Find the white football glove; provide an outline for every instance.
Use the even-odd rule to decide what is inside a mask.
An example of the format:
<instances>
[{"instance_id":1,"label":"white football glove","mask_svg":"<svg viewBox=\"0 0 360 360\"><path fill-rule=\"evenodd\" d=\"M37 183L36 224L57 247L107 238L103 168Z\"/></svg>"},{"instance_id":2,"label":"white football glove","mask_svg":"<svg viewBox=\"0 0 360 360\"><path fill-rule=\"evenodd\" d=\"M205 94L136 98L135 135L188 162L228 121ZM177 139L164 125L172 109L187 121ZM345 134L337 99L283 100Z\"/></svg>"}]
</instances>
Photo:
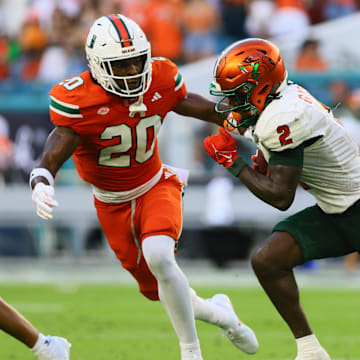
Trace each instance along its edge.
<instances>
[{"instance_id":1,"label":"white football glove","mask_svg":"<svg viewBox=\"0 0 360 360\"><path fill-rule=\"evenodd\" d=\"M32 195L32 199L34 202L36 207L37 215L42 218L46 220L52 219L53 215L52 216L53 208L58 206L58 202L53 198L55 192L53 186L44 184L40 182L36 184L33 190Z\"/></svg>"}]
</instances>

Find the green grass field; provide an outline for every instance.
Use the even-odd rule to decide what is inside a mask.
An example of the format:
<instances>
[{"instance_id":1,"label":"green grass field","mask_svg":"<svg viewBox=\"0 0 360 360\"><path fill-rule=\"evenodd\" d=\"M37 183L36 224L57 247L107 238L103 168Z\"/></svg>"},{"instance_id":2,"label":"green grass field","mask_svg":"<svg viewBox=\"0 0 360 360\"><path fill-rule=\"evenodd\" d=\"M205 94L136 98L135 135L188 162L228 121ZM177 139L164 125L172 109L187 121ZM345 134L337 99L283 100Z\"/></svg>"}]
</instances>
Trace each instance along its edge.
<instances>
[{"instance_id":1,"label":"green grass field","mask_svg":"<svg viewBox=\"0 0 360 360\"><path fill-rule=\"evenodd\" d=\"M0 295L19 310L43 332L67 337L73 343L71 356L71 360L180 360L177 338L161 305L147 300L138 293L136 286L124 285L71 285L67 286L31 285L9 285L0 284ZM253 328L257 334L260 345L259 353L251 356L241 353L226 338L222 337L218 328L198 321L197 326L202 347L204 360L225 360L249 358L255 360L295 360L296 348L290 332L260 288L222 288L196 287L199 296L210 297L216 292L225 292L230 296L241 319ZM334 360L360 360L360 316L358 311L360 302L360 290L316 290L304 289L302 293L302 302L311 322L313 329ZM4 333L0 333L0 360L30 360L34 357L25 346Z\"/></svg>"}]
</instances>

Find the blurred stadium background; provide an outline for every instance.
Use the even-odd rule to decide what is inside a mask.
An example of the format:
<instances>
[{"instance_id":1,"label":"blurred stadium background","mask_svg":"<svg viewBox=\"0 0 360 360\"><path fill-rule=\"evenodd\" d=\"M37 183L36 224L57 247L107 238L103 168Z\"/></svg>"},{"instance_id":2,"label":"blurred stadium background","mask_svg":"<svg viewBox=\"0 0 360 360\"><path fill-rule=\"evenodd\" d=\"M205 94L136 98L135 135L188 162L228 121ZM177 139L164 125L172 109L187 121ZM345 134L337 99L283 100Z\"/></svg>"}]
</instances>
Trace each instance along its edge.
<instances>
[{"instance_id":1,"label":"blurred stadium background","mask_svg":"<svg viewBox=\"0 0 360 360\"><path fill-rule=\"evenodd\" d=\"M177 63L189 90L207 96L216 55L231 42L250 36L268 38L280 47L291 79L304 86L322 101L333 107L335 114L346 126L360 146L360 1L355 0L26 0L0 0L0 295L29 314L36 324L37 311L21 306L29 290L23 283L31 284L30 292L36 291L36 284L94 283L93 292L110 283L133 284L129 276L120 266L110 251L98 225L89 186L80 180L71 160L65 163L56 180L56 197L60 204L51 222L45 222L36 216L28 184L28 174L36 162L48 133L53 129L48 116L48 92L54 84L87 69L83 47L88 28L94 19L107 13L120 12L132 18L142 26L151 41L153 56L165 56ZM160 151L165 163L192 170L185 196L184 225L178 255L179 262L194 286L246 287L257 288L257 283L247 261L250 253L280 219L314 202L311 196L299 188L295 202L288 211L282 212L265 205L213 163L203 150L202 139L217 129L194 119L182 119L170 112L160 135ZM315 262L297 270L301 287L359 290L360 279L356 261L341 258ZM255 150L253 145L239 138L238 147L248 161ZM337 359L360 360L360 352L350 352L346 357L338 355ZM0 356L2 343L9 340L0 337ZM248 296L259 297L260 291ZM358 328L356 338L358 344L360 336ZM40 300L33 296L32 303ZM270 313L276 311L268 306Z\"/></svg>"}]
</instances>

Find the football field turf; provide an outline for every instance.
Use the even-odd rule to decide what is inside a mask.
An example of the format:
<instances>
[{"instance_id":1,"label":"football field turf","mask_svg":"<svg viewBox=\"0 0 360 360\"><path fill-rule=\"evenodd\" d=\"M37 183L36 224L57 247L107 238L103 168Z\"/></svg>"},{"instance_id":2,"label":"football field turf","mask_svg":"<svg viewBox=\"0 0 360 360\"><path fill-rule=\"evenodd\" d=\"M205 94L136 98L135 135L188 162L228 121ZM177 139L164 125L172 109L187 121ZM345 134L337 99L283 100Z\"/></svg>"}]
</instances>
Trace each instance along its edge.
<instances>
[{"instance_id":1,"label":"football field turf","mask_svg":"<svg viewBox=\"0 0 360 360\"><path fill-rule=\"evenodd\" d=\"M84 284L60 285L30 284L26 285L18 284L0 284L0 293L3 298L18 309L42 332L67 337L72 343L71 360L180 360L177 339L164 310L158 302L152 302L139 295L136 286L125 284ZM230 360L234 359L273 360L294 360L296 355L296 346L289 331L259 287L239 288L226 286L195 287L201 297L210 297L216 292L223 292L229 295L240 318L251 327L257 334L260 345L259 352L255 355L246 355L235 348L226 337L221 336L221 331L214 326L197 321L197 326L202 347L204 360ZM311 322L314 331L331 356L332 360L360 360L360 317L359 313L360 289L349 289L333 290L332 289L302 289L302 302ZM0 331L0 360L28 360L35 359L25 346Z\"/></svg>"}]
</instances>

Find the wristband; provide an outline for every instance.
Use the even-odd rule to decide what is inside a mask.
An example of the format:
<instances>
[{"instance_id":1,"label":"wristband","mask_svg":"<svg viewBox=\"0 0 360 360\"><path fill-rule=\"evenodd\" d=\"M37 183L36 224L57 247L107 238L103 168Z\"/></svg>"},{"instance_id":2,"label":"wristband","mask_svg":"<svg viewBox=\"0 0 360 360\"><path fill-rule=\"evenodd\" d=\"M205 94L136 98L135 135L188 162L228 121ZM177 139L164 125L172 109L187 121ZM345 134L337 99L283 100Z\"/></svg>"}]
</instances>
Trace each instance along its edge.
<instances>
[{"instance_id":1,"label":"wristband","mask_svg":"<svg viewBox=\"0 0 360 360\"><path fill-rule=\"evenodd\" d=\"M234 161L232 166L227 168L226 168L233 176L238 177L240 173L246 165L248 165L244 159L240 156L238 156Z\"/></svg>"},{"instance_id":2,"label":"wristband","mask_svg":"<svg viewBox=\"0 0 360 360\"><path fill-rule=\"evenodd\" d=\"M30 174L29 183L29 184L31 188L31 184L35 177L40 177L40 176L45 178L52 187L54 184L54 178L50 171L45 168L36 168L32 170Z\"/></svg>"}]
</instances>

